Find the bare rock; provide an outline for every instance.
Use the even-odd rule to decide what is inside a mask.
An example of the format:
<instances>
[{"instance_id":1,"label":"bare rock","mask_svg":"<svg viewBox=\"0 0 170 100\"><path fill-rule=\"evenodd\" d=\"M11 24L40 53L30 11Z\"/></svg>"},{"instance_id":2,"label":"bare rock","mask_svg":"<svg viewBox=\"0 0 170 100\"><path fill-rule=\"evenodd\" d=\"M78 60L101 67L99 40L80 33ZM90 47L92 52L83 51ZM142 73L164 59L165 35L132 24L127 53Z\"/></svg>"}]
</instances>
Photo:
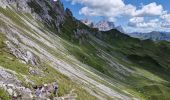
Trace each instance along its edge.
<instances>
[{"instance_id":1,"label":"bare rock","mask_svg":"<svg viewBox=\"0 0 170 100\"><path fill-rule=\"evenodd\" d=\"M11 97L13 95L13 91L10 87L8 90L7 88L7 91Z\"/></svg>"},{"instance_id":2,"label":"bare rock","mask_svg":"<svg viewBox=\"0 0 170 100\"><path fill-rule=\"evenodd\" d=\"M38 70L31 67L29 69L29 73L32 75L39 75L41 72Z\"/></svg>"},{"instance_id":3,"label":"bare rock","mask_svg":"<svg viewBox=\"0 0 170 100\"><path fill-rule=\"evenodd\" d=\"M16 56L17 58L22 60L26 62L28 64L32 64L34 66L38 65L38 58L30 51L25 50L21 48L17 47L10 42L8 40L6 43L12 54Z\"/></svg>"}]
</instances>

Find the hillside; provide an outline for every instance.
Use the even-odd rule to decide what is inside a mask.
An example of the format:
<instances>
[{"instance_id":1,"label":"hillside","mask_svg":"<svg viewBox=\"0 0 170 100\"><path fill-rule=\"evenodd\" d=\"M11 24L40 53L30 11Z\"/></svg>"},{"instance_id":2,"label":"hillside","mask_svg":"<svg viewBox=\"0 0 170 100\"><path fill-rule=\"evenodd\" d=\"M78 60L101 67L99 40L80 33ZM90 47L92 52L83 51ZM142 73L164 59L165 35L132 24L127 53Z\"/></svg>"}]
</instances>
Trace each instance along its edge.
<instances>
[{"instance_id":1,"label":"hillside","mask_svg":"<svg viewBox=\"0 0 170 100\"><path fill-rule=\"evenodd\" d=\"M72 13L69 9L65 9L59 0L55 2L51 0L0 0L0 76L0 98L5 100L12 99L9 89L14 93L19 94L30 99L34 99L34 91L33 87L37 86L41 86L45 84L51 84L57 81L59 85L58 98L50 94L50 96L41 96L44 98L57 99L68 96L70 100L149 100L166 100L170 99L170 72L170 43L164 41L162 42L154 42L150 40L141 40L130 37L114 29L109 31L99 31L96 29L90 28L73 17ZM26 87L31 92L25 91ZM21 86L25 90L20 90Z\"/></svg>"}]
</instances>

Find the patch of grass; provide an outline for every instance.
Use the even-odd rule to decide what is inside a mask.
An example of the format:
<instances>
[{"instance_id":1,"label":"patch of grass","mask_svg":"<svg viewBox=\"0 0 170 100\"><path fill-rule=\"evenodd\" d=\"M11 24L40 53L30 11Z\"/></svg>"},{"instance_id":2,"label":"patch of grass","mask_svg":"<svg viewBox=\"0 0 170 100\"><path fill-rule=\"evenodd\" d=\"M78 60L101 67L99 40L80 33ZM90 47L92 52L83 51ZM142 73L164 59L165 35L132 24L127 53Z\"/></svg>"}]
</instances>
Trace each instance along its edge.
<instances>
[{"instance_id":1,"label":"patch of grass","mask_svg":"<svg viewBox=\"0 0 170 100\"><path fill-rule=\"evenodd\" d=\"M6 51L10 51L6 48L5 42L4 44L5 38L1 32L0 35L0 66L2 66L6 68L14 71L18 73L28 74L28 68L25 64L18 62L20 61L13 56L13 55Z\"/></svg>"},{"instance_id":2,"label":"patch of grass","mask_svg":"<svg viewBox=\"0 0 170 100\"><path fill-rule=\"evenodd\" d=\"M4 52L3 51L0 55L1 55L0 58L0 66L2 66L6 68L14 71L18 73L27 74L28 74L28 66L27 66L24 64L19 62L19 60L17 59L12 55L8 53Z\"/></svg>"},{"instance_id":3,"label":"patch of grass","mask_svg":"<svg viewBox=\"0 0 170 100\"><path fill-rule=\"evenodd\" d=\"M7 93L2 89L0 87L0 99L3 100L10 100L10 98L8 94L9 93Z\"/></svg>"},{"instance_id":4,"label":"patch of grass","mask_svg":"<svg viewBox=\"0 0 170 100\"><path fill-rule=\"evenodd\" d=\"M25 26L21 21L20 16L19 18L15 12L14 12L9 8L3 9L1 6L0 8L0 12L9 18L11 19L9 20L11 20L20 26Z\"/></svg>"},{"instance_id":5,"label":"patch of grass","mask_svg":"<svg viewBox=\"0 0 170 100\"><path fill-rule=\"evenodd\" d=\"M4 43L4 37L2 33L0 33L0 49L1 49L5 46Z\"/></svg>"},{"instance_id":6,"label":"patch of grass","mask_svg":"<svg viewBox=\"0 0 170 100\"><path fill-rule=\"evenodd\" d=\"M67 48L71 55L75 56L77 59L83 63L88 65L94 68L100 72L101 72L107 75L109 74L107 70L105 69L107 65L108 64L104 61L106 60L104 60L97 55L98 54L100 54L100 52L91 45L90 44L76 45L73 44L72 46L70 45L65 44L66 48Z\"/></svg>"},{"instance_id":7,"label":"patch of grass","mask_svg":"<svg viewBox=\"0 0 170 100\"><path fill-rule=\"evenodd\" d=\"M74 88L76 95L77 93L78 97L77 100L84 100L82 99L87 98L89 100L97 100L97 98L96 98L88 93L88 92L83 89L82 86L75 83L67 77L60 73L55 69L46 64L42 64L45 66L42 70L43 70L44 74L47 77L31 76L30 75L30 79L34 81L36 84L37 85L41 85L46 83L50 83L51 81L51 83L57 81L59 85L59 89L58 94L59 96L63 96L65 94L69 94L71 90L73 90Z\"/></svg>"},{"instance_id":8,"label":"patch of grass","mask_svg":"<svg viewBox=\"0 0 170 100\"><path fill-rule=\"evenodd\" d=\"M5 39L2 35L1 33L0 36L1 47L5 47L4 48L0 48L0 66L5 67L3 68L9 69L16 72L17 74L18 79L21 81L24 86L32 88L31 84L27 83L23 77L22 75L26 75L31 81L35 82L35 85L42 85L46 83L51 83L57 81L59 84L59 90L58 95L60 96L64 96L62 95L67 94L73 89L75 89L75 91L78 95L78 100L82 100L84 98L88 98L90 100L95 100L97 99L93 96L92 96L82 88L82 86L77 84L73 82L67 77L60 73L55 69L44 63L43 62L40 66L36 66L34 67L38 67L39 70L42 70L43 73L42 74L46 77L42 77L39 75L30 75L29 72L29 67L33 67L30 65L26 65L22 63L14 56L8 52L6 51L9 51L6 47L4 43Z\"/></svg>"},{"instance_id":9,"label":"patch of grass","mask_svg":"<svg viewBox=\"0 0 170 100\"><path fill-rule=\"evenodd\" d=\"M138 88L138 91L140 91L146 99L151 100L169 100L170 99L169 92L170 94L170 89L166 86L165 85L163 86L164 85L154 84L150 84L152 85L148 85Z\"/></svg>"}]
</instances>

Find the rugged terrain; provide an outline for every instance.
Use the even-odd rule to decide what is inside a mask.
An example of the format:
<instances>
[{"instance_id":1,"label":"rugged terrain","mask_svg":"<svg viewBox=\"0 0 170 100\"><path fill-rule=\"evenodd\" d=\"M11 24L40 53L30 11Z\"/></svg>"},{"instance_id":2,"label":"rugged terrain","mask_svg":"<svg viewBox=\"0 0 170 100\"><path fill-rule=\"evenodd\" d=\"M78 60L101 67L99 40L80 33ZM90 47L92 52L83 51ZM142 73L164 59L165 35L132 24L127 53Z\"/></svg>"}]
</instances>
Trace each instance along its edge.
<instances>
[{"instance_id":1,"label":"rugged terrain","mask_svg":"<svg viewBox=\"0 0 170 100\"><path fill-rule=\"evenodd\" d=\"M89 27L74 18L70 10L69 9L65 9L60 1L44 0L0 0L0 88L0 95L1 99L9 99L16 94L20 94L24 97L34 98L34 86L46 84L50 84L57 81L59 85L59 93L58 91L59 98L55 98L54 96L44 96L44 98L59 99L68 96L69 99L88 100L95 100L97 99L104 100L169 100L170 98L170 56L170 44L164 41L156 43L150 40L141 40L130 37L114 29L112 30L103 32ZM71 98L71 93L76 94L75 98Z\"/></svg>"}]
</instances>

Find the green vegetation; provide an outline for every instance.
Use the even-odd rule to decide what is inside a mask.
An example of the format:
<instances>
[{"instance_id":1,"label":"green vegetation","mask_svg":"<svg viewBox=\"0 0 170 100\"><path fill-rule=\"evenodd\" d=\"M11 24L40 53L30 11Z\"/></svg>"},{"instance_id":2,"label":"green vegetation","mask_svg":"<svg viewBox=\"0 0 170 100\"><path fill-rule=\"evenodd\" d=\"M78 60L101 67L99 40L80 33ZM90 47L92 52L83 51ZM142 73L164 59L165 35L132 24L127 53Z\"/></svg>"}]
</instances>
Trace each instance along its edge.
<instances>
[{"instance_id":1,"label":"green vegetation","mask_svg":"<svg viewBox=\"0 0 170 100\"><path fill-rule=\"evenodd\" d=\"M0 48L2 49L4 46L4 36L2 35L0 35ZM1 32L0 34L2 34Z\"/></svg>"},{"instance_id":2,"label":"green vegetation","mask_svg":"<svg viewBox=\"0 0 170 100\"><path fill-rule=\"evenodd\" d=\"M138 97L142 99L153 100L167 100L170 98L169 89L170 82L169 84L170 79L169 77L170 65L169 67L170 61L170 57L167 55L170 55L170 43L164 41L156 43L150 40L144 40L142 41L138 39L132 38L116 30L106 31L108 32L102 32L101 38L97 38L104 43L100 44L93 40L97 37L90 38L86 38L83 44L79 44L79 39L75 39L73 34L76 29L82 29L79 27L82 27L93 33L96 31L91 29L80 24L79 26L69 17L68 17L65 22L62 28L62 32L61 37L62 37L73 44L72 45L64 44L70 53L70 54L75 56L79 61L92 67L106 75L107 75L117 80L118 83L126 87L125 90L126 90ZM112 67L107 59L100 56L105 52L106 53L105 57L108 57L107 54L111 56L111 58L109 56L109 59L120 63L129 68L129 69L136 70L136 68L139 68L139 73L142 72L146 71L148 73L144 73L142 77L138 74L133 74L129 76L126 76L121 73L117 71ZM122 77L126 78L124 80L120 79L121 76ZM162 81L158 81L158 79L164 80L164 82ZM153 77L159 77L154 79L153 78ZM91 43L92 41L93 45ZM114 59L112 59L113 56ZM84 36L87 37L89 36Z\"/></svg>"},{"instance_id":3,"label":"green vegetation","mask_svg":"<svg viewBox=\"0 0 170 100\"><path fill-rule=\"evenodd\" d=\"M58 94L59 96L63 96L65 94L69 94L71 90L75 90L74 93L76 93L78 96L77 100L83 100L83 98L87 98L89 100L96 100L96 98L92 96L79 85L75 83L67 77L57 71L53 68L47 65L45 65L44 68L39 68L42 69L44 73L43 74L47 77L40 77L36 75L34 76L30 76L30 79L33 80L34 83L35 81L36 85L42 85L46 83L51 83L57 81L59 85L59 90Z\"/></svg>"},{"instance_id":4,"label":"green vegetation","mask_svg":"<svg viewBox=\"0 0 170 100\"><path fill-rule=\"evenodd\" d=\"M0 87L0 99L3 100L10 100L10 98L8 94L2 89Z\"/></svg>"},{"instance_id":5,"label":"green vegetation","mask_svg":"<svg viewBox=\"0 0 170 100\"><path fill-rule=\"evenodd\" d=\"M150 72L155 73L153 74L158 75L161 77L166 80L169 80L169 78L168 76L170 75L168 71L170 70L169 64L170 62L170 57L168 56L170 53L170 47L168 44L170 43L164 42L154 43L153 41L149 40L140 41L140 40L129 37L117 31L116 33L113 29L112 31L104 33L107 37L108 38L104 38L107 43L109 43L117 48L117 51L115 52L121 53L123 56L123 58L128 58L128 60L129 60L141 68L141 67L149 71ZM120 40L116 40L120 38L117 37L121 37L121 39Z\"/></svg>"},{"instance_id":6,"label":"green vegetation","mask_svg":"<svg viewBox=\"0 0 170 100\"><path fill-rule=\"evenodd\" d=\"M82 24L81 24L78 26L74 20L73 22L73 19L71 17L67 16L67 18L62 28L62 32L61 37L62 37L70 42L72 42L73 45L64 44L68 50L69 50L70 54L74 55L77 59L81 61L81 62L93 67L99 71L105 74L107 74L109 73L105 70L104 65L106 65L106 62L98 56L98 52L99 53L97 49L90 44L89 43L79 44L79 41L82 40L88 40L88 36L84 35L82 37L78 38L79 39L74 38L74 31L76 31L76 29L88 29L88 27Z\"/></svg>"},{"instance_id":7,"label":"green vegetation","mask_svg":"<svg viewBox=\"0 0 170 100\"><path fill-rule=\"evenodd\" d=\"M58 95L61 96L71 93L69 92L74 89L76 91L74 91L78 96L77 100L83 100L83 98L87 98L89 100L95 100L97 99L93 96L92 96L86 91L82 88L82 86L75 83L67 77L57 71L53 68L48 65L49 64L43 63L41 65L37 66L34 66L35 68L38 67L39 70L42 70L43 73L42 74L46 77L41 77L41 75L33 75L29 74L29 67L34 67L30 65L26 65L20 62L16 57L11 54L6 51L8 51L4 43L5 38L3 36L1 32L0 37L0 66L5 67L3 68L9 69L16 72L17 74L16 76L21 80L22 84L26 86L31 88L32 86L31 84L26 82L22 75L26 75L28 78L29 79L35 83L35 85L39 85L38 86L42 85L46 83L51 83L57 81L59 85L59 90ZM0 96L2 99L3 100L8 100L8 97L3 90L0 90Z\"/></svg>"}]
</instances>

